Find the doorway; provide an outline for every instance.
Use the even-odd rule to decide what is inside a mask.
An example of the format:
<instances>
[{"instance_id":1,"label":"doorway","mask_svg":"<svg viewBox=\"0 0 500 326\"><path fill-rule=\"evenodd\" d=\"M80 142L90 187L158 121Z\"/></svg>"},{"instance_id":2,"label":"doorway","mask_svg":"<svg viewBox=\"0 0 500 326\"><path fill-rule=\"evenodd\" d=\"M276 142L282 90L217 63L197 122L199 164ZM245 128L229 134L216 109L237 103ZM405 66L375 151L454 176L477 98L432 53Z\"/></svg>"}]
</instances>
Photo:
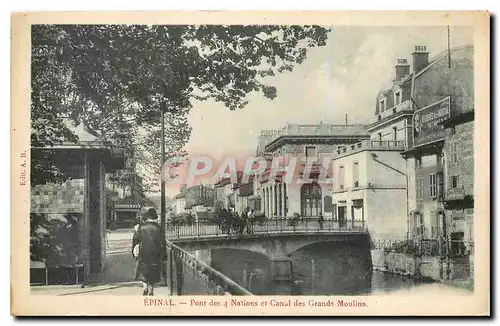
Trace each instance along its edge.
<instances>
[{"instance_id":1,"label":"doorway","mask_svg":"<svg viewBox=\"0 0 500 326\"><path fill-rule=\"evenodd\" d=\"M339 228L344 228L346 225L346 206L338 206L338 214Z\"/></svg>"}]
</instances>

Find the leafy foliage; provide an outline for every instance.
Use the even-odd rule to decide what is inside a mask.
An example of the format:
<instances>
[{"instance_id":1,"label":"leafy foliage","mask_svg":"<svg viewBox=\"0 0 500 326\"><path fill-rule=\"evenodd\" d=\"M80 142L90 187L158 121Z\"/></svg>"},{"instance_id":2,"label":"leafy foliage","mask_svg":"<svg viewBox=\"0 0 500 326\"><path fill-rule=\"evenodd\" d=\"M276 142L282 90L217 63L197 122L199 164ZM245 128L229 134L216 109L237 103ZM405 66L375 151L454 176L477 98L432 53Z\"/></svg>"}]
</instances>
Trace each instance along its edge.
<instances>
[{"instance_id":1,"label":"leafy foliage","mask_svg":"<svg viewBox=\"0 0 500 326\"><path fill-rule=\"evenodd\" d=\"M60 118L64 116L76 123L83 122L109 140L124 148L130 163L127 168L132 175L140 164L155 175L160 173L160 118L162 110L166 117L166 154L171 155L183 155L182 149L189 138L191 131L187 117L193 101L214 100L233 110L245 107L247 95L252 92L260 92L270 100L277 96L277 89L268 83L269 78L280 72L289 71L306 59L308 48L326 45L328 29L317 26L242 26L202 25L197 26L97 25L32 25L32 131L31 138L33 147L45 147L66 141L75 141L75 137ZM33 179L38 183L51 179L52 171L57 171L49 160L35 157L36 173L43 177Z\"/></svg>"}]
</instances>

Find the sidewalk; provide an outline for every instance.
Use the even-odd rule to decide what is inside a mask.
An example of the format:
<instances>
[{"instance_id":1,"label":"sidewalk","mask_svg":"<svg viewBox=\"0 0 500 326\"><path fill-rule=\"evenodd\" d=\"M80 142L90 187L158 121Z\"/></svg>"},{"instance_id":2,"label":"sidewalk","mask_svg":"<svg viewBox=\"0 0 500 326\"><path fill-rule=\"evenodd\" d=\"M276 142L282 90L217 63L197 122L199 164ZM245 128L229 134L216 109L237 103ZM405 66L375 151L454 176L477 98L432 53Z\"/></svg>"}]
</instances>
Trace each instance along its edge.
<instances>
[{"instance_id":1,"label":"sidewalk","mask_svg":"<svg viewBox=\"0 0 500 326\"><path fill-rule=\"evenodd\" d=\"M82 289L81 285L65 285L43 286L31 286L32 295L56 295L60 296L67 295L129 295L142 296L142 283L135 281L135 274L136 262L131 253L131 245L133 232L132 228L118 232L114 231L107 234L107 252L104 269L99 281L91 284L86 284ZM169 292L167 287L160 283L155 291L155 296L168 296Z\"/></svg>"},{"instance_id":2,"label":"sidewalk","mask_svg":"<svg viewBox=\"0 0 500 326\"><path fill-rule=\"evenodd\" d=\"M101 285L88 285L82 289L80 286L73 285L61 286L57 285L53 286L35 286L31 287L31 295L38 295L64 296L71 295L101 295L124 296L142 296L142 284L139 282L130 282L128 283L105 284ZM161 286L155 289L155 296L170 296L168 288L164 286Z\"/></svg>"}]
</instances>

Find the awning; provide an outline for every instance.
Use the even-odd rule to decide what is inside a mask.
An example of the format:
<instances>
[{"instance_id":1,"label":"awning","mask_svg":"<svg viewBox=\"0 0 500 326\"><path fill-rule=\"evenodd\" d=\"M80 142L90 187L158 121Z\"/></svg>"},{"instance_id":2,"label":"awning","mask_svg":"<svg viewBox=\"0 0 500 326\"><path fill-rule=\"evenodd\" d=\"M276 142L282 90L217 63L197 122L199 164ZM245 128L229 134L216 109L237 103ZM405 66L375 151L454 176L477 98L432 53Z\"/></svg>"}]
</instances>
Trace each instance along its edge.
<instances>
[{"instance_id":1,"label":"awning","mask_svg":"<svg viewBox=\"0 0 500 326\"><path fill-rule=\"evenodd\" d=\"M433 143L416 147L411 148L405 151L401 152L401 154L405 158L409 157L413 157L417 154L423 155L427 155L438 154L442 152L444 144L444 140L440 140Z\"/></svg>"}]
</instances>

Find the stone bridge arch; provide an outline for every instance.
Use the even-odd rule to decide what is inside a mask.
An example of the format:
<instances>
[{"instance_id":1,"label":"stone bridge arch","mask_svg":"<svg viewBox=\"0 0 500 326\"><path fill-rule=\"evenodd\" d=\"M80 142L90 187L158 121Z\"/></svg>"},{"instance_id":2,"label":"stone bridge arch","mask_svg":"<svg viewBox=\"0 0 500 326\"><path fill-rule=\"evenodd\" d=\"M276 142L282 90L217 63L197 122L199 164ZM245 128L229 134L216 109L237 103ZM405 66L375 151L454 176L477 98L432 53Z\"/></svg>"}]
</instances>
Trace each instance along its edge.
<instances>
[{"instance_id":1,"label":"stone bridge arch","mask_svg":"<svg viewBox=\"0 0 500 326\"><path fill-rule=\"evenodd\" d=\"M370 242L368 233L338 233L296 234L281 234L233 236L207 237L202 238L182 239L173 241L182 248L189 251L199 250L226 249L244 250L253 252L267 256L271 260L282 257L286 257L300 249L313 244L325 242L353 243L365 247L370 251Z\"/></svg>"}]
</instances>

